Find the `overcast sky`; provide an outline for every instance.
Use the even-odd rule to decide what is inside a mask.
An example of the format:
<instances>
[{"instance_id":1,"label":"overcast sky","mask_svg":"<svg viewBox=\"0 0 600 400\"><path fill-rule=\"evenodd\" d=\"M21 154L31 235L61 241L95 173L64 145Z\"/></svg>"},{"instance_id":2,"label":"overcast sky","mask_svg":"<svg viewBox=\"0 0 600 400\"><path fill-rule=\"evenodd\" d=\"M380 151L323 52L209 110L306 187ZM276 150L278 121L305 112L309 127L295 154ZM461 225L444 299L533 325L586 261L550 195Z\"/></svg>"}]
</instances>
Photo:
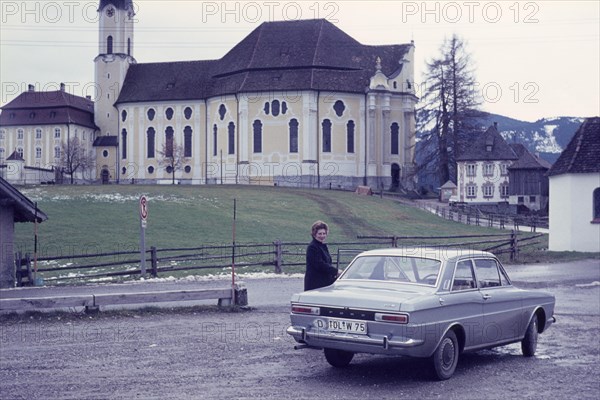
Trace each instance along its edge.
<instances>
[{"instance_id":1,"label":"overcast sky","mask_svg":"<svg viewBox=\"0 0 600 400\"><path fill-rule=\"evenodd\" d=\"M426 61L437 55L444 38L456 33L466 41L474 63L484 110L529 121L545 117L562 116L588 117L600 114L600 1L427 1L226 1L134 0L136 12L134 55L138 63L211 59L220 58L263 21L325 18L363 44L399 44L414 41L416 47L415 78L418 87L423 84L422 75ZM77 95L93 94L94 58L98 53L97 11L98 1L10 1L0 0L0 59L1 105L5 104L27 88L28 83L36 84L36 90L56 90L61 82L66 82L68 91Z\"/></svg>"}]
</instances>

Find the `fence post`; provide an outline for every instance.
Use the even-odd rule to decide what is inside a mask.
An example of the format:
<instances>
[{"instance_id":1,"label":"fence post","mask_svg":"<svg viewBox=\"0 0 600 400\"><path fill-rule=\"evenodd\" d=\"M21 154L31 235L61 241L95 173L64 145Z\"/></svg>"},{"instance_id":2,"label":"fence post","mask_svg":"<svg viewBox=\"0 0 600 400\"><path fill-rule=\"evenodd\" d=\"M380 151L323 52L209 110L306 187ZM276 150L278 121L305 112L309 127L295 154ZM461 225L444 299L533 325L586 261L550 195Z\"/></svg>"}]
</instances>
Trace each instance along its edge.
<instances>
[{"instance_id":1,"label":"fence post","mask_svg":"<svg viewBox=\"0 0 600 400\"><path fill-rule=\"evenodd\" d=\"M517 235L515 230L512 230L511 233L511 241L510 239L511 245L510 261L515 261L517 258L518 248Z\"/></svg>"},{"instance_id":2,"label":"fence post","mask_svg":"<svg viewBox=\"0 0 600 400\"><path fill-rule=\"evenodd\" d=\"M15 252L15 266L16 272L15 276L16 280L16 286L19 287L23 286L22 283L22 278L21 265L21 261L22 257L21 256L21 252L17 252L16 254Z\"/></svg>"},{"instance_id":3,"label":"fence post","mask_svg":"<svg viewBox=\"0 0 600 400\"><path fill-rule=\"evenodd\" d=\"M393 236L392 239L392 246L393 248L397 248L398 246L398 238L397 236Z\"/></svg>"},{"instance_id":4,"label":"fence post","mask_svg":"<svg viewBox=\"0 0 600 400\"><path fill-rule=\"evenodd\" d=\"M157 265L157 250L155 246L151 246L151 274L153 278L157 278L158 274Z\"/></svg>"},{"instance_id":5,"label":"fence post","mask_svg":"<svg viewBox=\"0 0 600 400\"><path fill-rule=\"evenodd\" d=\"M274 261L275 269L275 273L279 274L282 273L283 255L282 248L282 244L281 240L277 240L273 242L273 243L275 247L275 257Z\"/></svg>"}]
</instances>

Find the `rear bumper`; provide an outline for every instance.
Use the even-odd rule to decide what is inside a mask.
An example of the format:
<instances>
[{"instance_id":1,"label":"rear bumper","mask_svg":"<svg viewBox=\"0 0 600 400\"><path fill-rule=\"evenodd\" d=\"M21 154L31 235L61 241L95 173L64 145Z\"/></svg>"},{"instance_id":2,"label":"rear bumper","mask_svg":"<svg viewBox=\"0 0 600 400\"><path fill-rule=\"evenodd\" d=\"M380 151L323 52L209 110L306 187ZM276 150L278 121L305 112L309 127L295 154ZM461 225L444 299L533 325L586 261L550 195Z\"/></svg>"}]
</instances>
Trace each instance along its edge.
<instances>
[{"instance_id":1,"label":"rear bumper","mask_svg":"<svg viewBox=\"0 0 600 400\"><path fill-rule=\"evenodd\" d=\"M331 347L354 352L413 355L417 356L419 352L410 351L424 344L424 340L420 340L409 338L390 338L387 336L382 336L372 337L368 335L356 335L319 330L318 331L308 330L304 327L298 326L291 326L285 331L290 335L298 342L306 344L310 347Z\"/></svg>"}]
</instances>

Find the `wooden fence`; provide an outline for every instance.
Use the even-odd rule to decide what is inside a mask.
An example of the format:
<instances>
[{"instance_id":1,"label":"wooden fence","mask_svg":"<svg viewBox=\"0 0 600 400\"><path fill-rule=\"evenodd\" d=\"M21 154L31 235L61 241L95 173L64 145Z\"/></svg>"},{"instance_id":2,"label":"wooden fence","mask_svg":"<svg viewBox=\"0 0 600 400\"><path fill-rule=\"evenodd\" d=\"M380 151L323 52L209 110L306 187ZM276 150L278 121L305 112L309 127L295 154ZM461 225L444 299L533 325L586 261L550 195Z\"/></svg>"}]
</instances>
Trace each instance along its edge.
<instances>
[{"instance_id":1,"label":"wooden fence","mask_svg":"<svg viewBox=\"0 0 600 400\"><path fill-rule=\"evenodd\" d=\"M146 270L149 276L155 278L178 274L192 274L201 270L210 270L215 274L230 273L232 265L238 270L250 271L253 267L264 272L264 267L273 268L275 273L281 273L285 270L292 271L293 267L303 267L305 263L306 242L283 242L278 240L271 243L260 243L161 249L152 246L145 254L145 264L151 266ZM89 254L75 254L66 256L38 257L34 267L30 255L16 254L17 286L32 285L36 278L43 278L44 284L61 284L75 282L108 281L116 279L131 279L142 276L140 251L122 251L109 253ZM538 234L521 238L516 230L508 233L480 235L439 236L358 236L359 241L332 243L328 245L338 267L344 267L357 254L362 251L375 248L407 246L459 247L491 251L497 254L509 253L511 260L517 260L519 248L536 243L531 241L543 235Z\"/></svg>"},{"instance_id":2,"label":"wooden fence","mask_svg":"<svg viewBox=\"0 0 600 400\"><path fill-rule=\"evenodd\" d=\"M437 204L434 205L423 202L419 204L419 208L432 212L445 219L463 223L469 225L484 226L502 229L513 229L518 232L521 227L529 227L531 232L535 233L538 228L548 228L548 218L535 215L515 215L492 213L486 213L476 208L470 207L453 207L441 206Z\"/></svg>"}]
</instances>

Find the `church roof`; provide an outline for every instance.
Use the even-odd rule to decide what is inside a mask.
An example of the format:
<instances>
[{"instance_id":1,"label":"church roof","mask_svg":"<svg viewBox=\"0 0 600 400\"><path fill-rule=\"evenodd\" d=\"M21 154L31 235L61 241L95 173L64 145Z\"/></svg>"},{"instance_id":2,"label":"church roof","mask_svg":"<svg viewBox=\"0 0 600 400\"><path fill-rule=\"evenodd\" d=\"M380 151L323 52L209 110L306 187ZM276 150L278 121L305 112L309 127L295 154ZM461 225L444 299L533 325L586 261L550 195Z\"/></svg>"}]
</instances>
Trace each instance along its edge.
<instances>
[{"instance_id":1,"label":"church roof","mask_svg":"<svg viewBox=\"0 0 600 400\"><path fill-rule=\"evenodd\" d=\"M22 93L12 101L2 107L2 113L0 113L0 126L75 124L95 129L97 128L94 122L94 103L88 99L70 94L62 90L45 92L41 92L30 90Z\"/></svg>"},{"instance_id":2,"label":"church roof","mask_svg":"<svg viewBox=\"0 0 600 400\"><path fill-rule=\"evenodd\" d=\"M552 166L547 161L531 153L523 144L517 143L511 143L510 146L515 153L519 158L508 167L510 169L542 169L547 170Z\"/></svg>"},{"instance_id":3,"label":"church roof","mask_svg":"<svg viewBox=\"0 0 600 400\"><path fill-rule=\"evenodd\" d=\"M129 8L133 8L133 1L131 0L100 0L99 10L102 10L106 5L111 4L117 8L119 9L126 10Z\"/></svg>"},{"instance_id":4,"label":"church roof","mask_svg":"<svg viewBox=\"0 0 600 400\"><path fill-rule=\"evenodd\" d=\"M325 19L266 22L258 27L219 60L136 64L130 66L117 103L151 101L202 99L227 94L272 90L325 90L364 93L369 84L370 77L375 73L376 59L380 58L382 62L382 72L389 76L401 68L400 62L413 44L374 46L361 44Z\"/></svg>"},{"instance_id":5,"label":"church roof","mask_svg":"<svg viewBox=\"0 0 600 400\"><path fill-rule=\"evenodd\" d=\"M567 146L552 167L548 172L548 176L571 173L600 173L600 163L599 159L600 149L600 117L586 118Z\"/></svg>"},{"instance_id":6,"label":"church roof","mask_svg":"<svg viewBox=\"0 0 600 400\"><path fill-rule=\"evenodd\" d=\"M117 147L118 145L118 137L114 135L107 135L103 136L97 136L93 144L94 147Z\"/></svg>"},{"instance_id":7,"label":"church roof","mask_svg":"<svg viewBox=\"0 0 600 400\"><path fill-rule=\"evenodd\" d=\"M516 160L519 158L499 133L496 127L492 125L484 133L476 135L472 141L469 141L468 145L461 149L460 153L456 158L457 161L481 161L504 160Z\"/></svg>"}]
</instances>

